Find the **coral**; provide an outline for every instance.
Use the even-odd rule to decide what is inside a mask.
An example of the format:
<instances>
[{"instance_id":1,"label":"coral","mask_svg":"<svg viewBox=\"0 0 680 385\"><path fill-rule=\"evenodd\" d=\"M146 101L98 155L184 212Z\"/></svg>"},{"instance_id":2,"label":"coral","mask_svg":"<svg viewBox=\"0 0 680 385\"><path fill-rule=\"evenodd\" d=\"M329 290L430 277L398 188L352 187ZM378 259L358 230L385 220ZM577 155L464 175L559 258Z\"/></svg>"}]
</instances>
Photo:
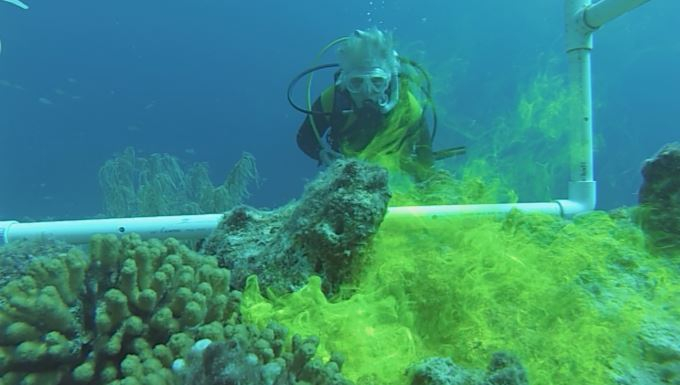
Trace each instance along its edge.
<instances>
[{"instance_id":1,"label":"coral","mask_svg":"<svg viewBox=\"0 0 680 385\"><path fill-rule=\"evenodd\" d=\"M2 287L7 283L24 275L32 261L43 258L50 259L61 254L68 252L73 246L64 242L50 239L30 240L19 239L11 242L0 247L0 261L2 261L2 269L0 269L0 287Z\"/></svg>"},{"instance_id":2,"label":"coral","mask_svg":"<svg viewBox=\"0 0 680 385\"><path fill-rule=\"evenodd\" d=\"M178 159L168 154L153 154L146 158L137 156L133 148L128 146L122 154L106 162L99 170L99 183L104 196L105 213L109 216L118 217L214 213L223 212L237 205L249 196L248 185L252 182L258 183L259 179L254 158L251 154L244 152L232 169L223 184L219 186L213 186L208 174L208 169L206 163L197 163L186 169L181 166Z\"/></svg>"},{"instance_id":3,"label":"coral","mask_svg":"<svg viewBox=\"0 0 680 385\"><path fill-rule=\"evenodd\" d=\"M449 358L433 357L419 361L408 368L407 374L410 379L410 385L481 385L480 375L457 365Z\"/></svg>"},{"instance_id":4,"label":"coral","mask_svg":"<svg viewBox=\"0 0 680 385\"><path fill-rule=\"evenodd\" d=\"M27 268L26 275L10 282L0 290L0 360L0 371L3 385L17 383L25 374L24 372L40 366L42 373L32 373L26 377L30 383L57 384L65 374L60 367L79 358L88 339L80 327L79 319L71 310L79 308L78 293L83 284L86 265L84 255L75 248L69 252L50 259L42 258L33 260Z\"/></svg>"},{"instance_id":5,"label":"coral","mask_svg":"<svg viewBox=\"0 0 680 385\"><path fill-rule=\"evenodd\" d=\"M507 352L495 352L492 356L488 369L486 384L491 385L528 385L528 381L526 371L517 357Z\"/></svg>"},{"instance_id":6,"label":"coral","mask_svg":"<svg viewBox=\"0 0 680 385\"><path fill-rule=\"evenodd\" d=\"M196 254L174 240L142 242L138 237L94 237L89 256L75 249L52 258L30 258L0 292L0 384L171 384L171 367L189 383L206 384L262 383L275 385L344 383L345 377L361 385L407 384L409 366L423 384L434 377L445 384L480 378L484 385L517 384L626 384L678 382L680 354L678 350L680 279L673 258L659 258L644 247L645 236L624 210L611 213L597 211L569 219L513 211L501 217L383 217L388 195L384 170L342 160L311 186L302 201L269 213L239 206L226 215L214 237L205 244L220 260ZM276 321L294 334L314 337L285 339L283 329L269 322ZM239 270L231 278L219 263ZM424 357L448 357L417 366ZM331 352L348 355L346 363ZM243 294L228 288L245 286ZM427 375L427 367L440 375Z\"/></svg>"},{"instance_id":7,"label":"coral","mask_svg":"<svg viewBox=\"0 0 680 385\"><path fill-rule=\"evenodd\" d=\"M309 185L300 201L269 212L240 207L229 212L205 243L203 250L207 255L216 255L222 264L231 270L234 283L237 288L242 288L248 275L255 274L263 286L281 292L302 287L311 274L323 276L325 290L329 293L335 292L341 283L350 280L360 261L363 250L377 230L386 212L390 195L387 186L387 172L382 168L354 160L339 160Z\"/></svg>"},{"instance_id":8,"label":"coral","mask_svg":"<svg viewBox=\"0 0 680 385\"><path fill-rule=\"evenodd\" d=\"M640 209L638 213L640 224L648 236L651 245L656 252L671 253L680 252L680 142L675 142L663 146L654 157L646 160L642 168L643 182L640 188L639 197Z\"/></svg>"},{"instance_id":9,"label":"coral","mask_svg":"<svg viewBox=\"0 0 680 385\"><path fill-rule=\"evenodd\" d=\"M633 349L637 351L639 357L621 357L614 366L617 372L616 383L623 385L648 384L680 384L680 325L675 320L651 318L645 320L637 336L637 343L633 344Z\"/></svg>"},{"instance_id":10,"label":"coral","mask_svg":"<svg viewBox=\"0 0 680 385\"><path fill-rule=\"evenodd\" d=\"M476 370L465 369L455 363L449 358L435 357L424 359L410 366L407 371L410 381L410 385L528 385L526 371L516 357L506 352L497 352L492 355L486 374Z\"/></svg>"},{"instance_id":11,"label":"coral","mask_svg":"<svg viewBox=\"0 0 680 385\"><path fill-rule=\"evenodd\" d=\"M325 358L331 357L334 352L340 352L348 358L343 368L343 374L358 384L398 384L405 368L417 358L416 353L420 344L418 338L405 326L412 315L406 307L402 307L393 297L356 294L344 301L332 301L326 298L321 288L321 279L315 276L311 277L307 285L295 292L279 296L269 293L267 298L263 297L257 282L257 277L253 276L248 279L248 283L243 295L241 308L243 320L263 327L271 320L279 322L290 330L302 335L315 335L319 337L318 355Z\"/></svg>"},{"instance_id":12,"label":"coral","mask_svg":"<svg viewBox=\"0 0 680 385\"><path fill-rule=\"evenodd\" d=\"M35 259L21 278L6 285L0 292L0 384L19 384L20 378L33 378L46 384L172 384L173 376L169 369L173 360L185 354L196 339L221 335L223 326L237 322L240 292L229 292L229 271L217 266L216 260L197 254L173 239L142 241L135 235L128 235L119 240L114 235L92 237L89 259L78 248L50 259Z\"/></svg>"},{"instance_id":13,"label":"coral","mask_svg":"<svg viewBox=\"0 0 680 385\"><path fill-rule=\"evenodd\" d=\"M351 385L351 382L344 378L340 372L344 359L336 353L326 362L315 356L319 340L314 337L303 338L298 335L293 336L290 348L285 348L286 329L274 323L270 323L267 327L260 329L252 325L239 325L225 328L224 339L219 341L203 340L197 342L188 354L186 359L177 360L173 366L185 385L215 385L232 384L265 385L303 385L307 384L328 385Z\"/></svg>"}]
</instances>

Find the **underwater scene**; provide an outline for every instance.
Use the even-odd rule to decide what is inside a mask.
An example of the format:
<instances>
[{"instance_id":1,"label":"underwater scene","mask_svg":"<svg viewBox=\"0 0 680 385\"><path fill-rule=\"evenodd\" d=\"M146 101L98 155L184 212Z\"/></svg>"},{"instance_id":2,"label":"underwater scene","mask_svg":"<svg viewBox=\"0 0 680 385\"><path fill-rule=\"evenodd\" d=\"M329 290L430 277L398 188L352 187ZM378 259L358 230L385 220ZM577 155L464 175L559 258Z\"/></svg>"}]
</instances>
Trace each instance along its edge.
<instances>
[{"instance_id":1,"label":"underwater scene","mask_svg":"<svg viewBox=\"0 0 680 385\"><path fill-rule=\"evenodd\" d=\"M675 0L550 0L462 2L437 0L257 1L131 2L0 0L0 152L5 158L0 179L0 385L680 385L680 130L677 117L680 83L680 3Z\"/></svg>"}]
</instances>

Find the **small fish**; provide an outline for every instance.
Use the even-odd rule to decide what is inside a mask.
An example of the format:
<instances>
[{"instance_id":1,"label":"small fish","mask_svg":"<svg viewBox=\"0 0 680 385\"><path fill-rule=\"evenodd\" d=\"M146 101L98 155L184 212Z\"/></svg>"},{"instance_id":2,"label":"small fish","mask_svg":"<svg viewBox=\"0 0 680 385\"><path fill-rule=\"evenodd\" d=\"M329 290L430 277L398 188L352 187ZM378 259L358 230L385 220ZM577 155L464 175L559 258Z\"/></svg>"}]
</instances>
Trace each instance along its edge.
<instances>
[{"instance_id":1,"label":"small fish","mask_svg":"<svg viewBox=\"0 0 680 385\"><path fill-rule=\"evenodd\" d=\"M19 0L2 0L17 6L23 9L27 9L29 8L28 5L27 5Z\"/></svg>"},{"instance_id":2,"label":"small fish","mask_svg":"<svg viewBox=\"0 0 680 385\"><path fill-rule=\"evenodd\" d=\"M53 103L52 101L44 97L41 97L37 100L41 103L47 105L52 105Z\"/></svg>"}]
</instances>

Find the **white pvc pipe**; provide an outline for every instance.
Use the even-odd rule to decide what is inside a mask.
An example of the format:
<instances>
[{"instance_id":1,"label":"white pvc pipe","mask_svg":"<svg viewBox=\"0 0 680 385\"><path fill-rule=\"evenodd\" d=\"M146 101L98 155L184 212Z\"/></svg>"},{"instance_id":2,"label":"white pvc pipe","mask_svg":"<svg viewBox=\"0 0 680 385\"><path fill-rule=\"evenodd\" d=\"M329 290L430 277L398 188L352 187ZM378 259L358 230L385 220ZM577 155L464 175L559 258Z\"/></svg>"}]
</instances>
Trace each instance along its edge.
<instances>
[{"instance_id":1,"label":"white pvc pipe","mask_svg":"<svg viewBox=\"0 0 680 385\"><path fill-rule=\"evenodd\" d=\"M27 5L19 0L3 0L9 3L17 6L23 9L27 9L29 8L28 5Z\"/></svg>"},{"instance_id":2,"label":"white pvc pipe","mask_svg":"<svg viewBox=\"0 0 680 385\"><path fill-rule=\"evenodd\" d=\"M144 239L173 237L179 239L199 239L209 236L219 223L225 214L122 218L20 223L16 221L0 221L0 245L21 239L31 240L48 239L57 239L74 244L86 244L94 234L114 234L120 236L131 233L136 233ZM517 209L527 212L537 212L561 216L570 216L587 209L579 203L566 200L552 202L536 203L458 205L408 206L388 208L388 217L441 217L466 214L502 214Z\"/></svg>"},{"instance_id":3,"label":"white pvc pipe","mask_svg":"<svg viewBox=\"0 0 680 385\"><path fill-rule=\"evenodd\" d=\"M41 239L58 239L75 244L86 244L92 235L104 233L122 235L130 233L136 233L146 239L151 238L162 238L173 237L179 239L199 239L207 236L215 229L224 214L206 214L198 215L126 218L99 219L26 223L21 223L14 221L0 222L0 244L20 239L36 240Z\"/></svg>"},{"instance_id":4,"label":"white pvc pipe","mask_svg":"<svg viewBox=\"0 0 680 385\"><path fill-rule=\"evenodd\" d=\"M593 32L605 23L626 12L649 1L650 0L602 0L593 5L590 0L565 0L565 10L566 50L568 58L569 76L569 85L574 101L572 112L575 126L571 146L571 181L569 187L569 200L580 203L588 210L594 209L596 202L596 183L594 179L592 86L591 71L591 53L593 46Z\"/></svg>"},{"instance_id":5,"label":"white pvc pipe","mask_svg":"<svg viewBox=\"0 0 680 385\"><path fill-rule=\"evenodd\" d=\"M516 209L526 213L540 213L565 217L571 217L580 213L593 210L593 205L587 201L568 200L557 200L553 202L518 203L500 204L485 204L451 205L413 206L391 207L388 210L387 217L391 218L410 217L426 217L433 218L466 215L501 215L506 214L512 210Z\"/></svg>"},{"instance_id":6,"label":"white pvc pipe","mask_svg":"<svg viewBox=\"0 0 680 385\"><path fill-rule=\"evenodd\" d=\"M539 202L535 203L495 204L444 205L390 207L386 216L390 218L405 217L428 217L432 218L437 217L457 216L467 214L504 214L510 212L513 208L527 212L539 212L554 215L562 215L562 210L559 202Z\"/></svg>"},{"instance_id":7,"label":"white pvc pipe","mask_svg":"<svg viewBox=\"0 0 680 385\"><path fill-rule=\"evenodd\" d=\"M566 0L565 5L566 53L568 57L569 79L569 89L571 93L573 119L568 122L574 124L571 148L571 180L581 182L593 180L593 144L591 72L590 55L593 46L592 31L583 22L582 12L590 5L590 0Z\"/></svg>"},{"instance_id":8,"label":"white pvc pipe","mask_svg":"<svg viewBox=\"0 0 680 385\"><path fill-rule=\"evenodd\" d=\"M584 21L590 28L598 28L617 17L651 0L602 0L587 8L584 13Z\"/></svg>"}]
</instances>

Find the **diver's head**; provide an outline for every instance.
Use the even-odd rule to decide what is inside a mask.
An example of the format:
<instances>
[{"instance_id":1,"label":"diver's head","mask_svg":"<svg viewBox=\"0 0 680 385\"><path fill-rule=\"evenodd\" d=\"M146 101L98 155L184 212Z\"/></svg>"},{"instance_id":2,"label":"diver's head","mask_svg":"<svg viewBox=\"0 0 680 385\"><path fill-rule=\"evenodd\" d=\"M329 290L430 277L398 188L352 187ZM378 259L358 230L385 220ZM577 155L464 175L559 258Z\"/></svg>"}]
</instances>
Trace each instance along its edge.
<instances>
[{"instance_id":1,"label":"diver's head","mask_svg":"<svg viewBox=\"0 0 680 385\"><path fill-rule=\"evenodd\" d=\"M368 105L373 105L384 113L389 112L397 103L399 96L399 62L397 53L393 48L393 42L391 34L373 28L365 31L356 30L353 34L346 38L338 50L338 54L340 62L340 73L336 85L346 89L350 94L356 106L361 107Z\"/></svg>"}]
</instances>

